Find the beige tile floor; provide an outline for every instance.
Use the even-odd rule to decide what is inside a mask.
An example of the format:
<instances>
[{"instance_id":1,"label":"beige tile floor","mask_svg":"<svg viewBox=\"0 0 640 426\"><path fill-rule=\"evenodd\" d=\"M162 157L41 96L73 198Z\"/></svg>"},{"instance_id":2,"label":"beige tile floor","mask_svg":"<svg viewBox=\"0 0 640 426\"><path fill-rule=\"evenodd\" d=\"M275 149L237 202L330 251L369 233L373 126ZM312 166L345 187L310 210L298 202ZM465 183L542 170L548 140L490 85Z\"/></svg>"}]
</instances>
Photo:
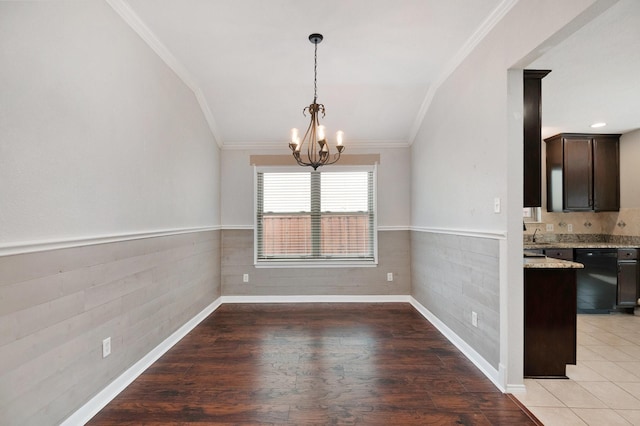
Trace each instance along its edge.
<instances>
[{"instance_id":1,"label":"beige tile floor","mask_svg":"<svg viewBox=\"0 0 640 426\"><path fill-rule=\"evenodd\" d=\"M567 366L568 379L525 379L526 393L514 395L546 426L593 425L640 425L640 316L624 315L578 315L577 324L577 364Z\"/></svg>"}]
</instances>

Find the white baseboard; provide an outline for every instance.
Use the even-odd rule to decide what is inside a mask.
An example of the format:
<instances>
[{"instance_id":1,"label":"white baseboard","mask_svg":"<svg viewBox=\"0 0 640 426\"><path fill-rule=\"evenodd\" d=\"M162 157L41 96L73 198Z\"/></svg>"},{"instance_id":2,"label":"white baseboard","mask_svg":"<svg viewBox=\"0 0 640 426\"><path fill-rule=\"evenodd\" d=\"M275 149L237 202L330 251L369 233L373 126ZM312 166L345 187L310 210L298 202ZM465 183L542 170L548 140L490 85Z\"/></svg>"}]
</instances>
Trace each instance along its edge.
<instances>
[{"instance_id":1,"label":"white baseboard","mask_svg":"<svg viewBox=\"0 0 640 426\"><path fill-rule=\"evenodd\" d=\"M522 394L526 393L526 388L524 384L512 385L514 384L508 384L506 388L506 393L515 394Z\"/></svg>"},{"instance_id":2,"label":"white baseboard","mask_svg":"<svg viewBox=\"0 0 640 426\"><path fill-rule=\"evenodd\" d=\"M236 304L241 303L410 303L412 297L408 295L293 295L271 296L240 296L222 296L222 303Z\"/></svg>"},{"instance_id":3,"label":"white baseboard","mask_svg":"<svg viewBox=\"0 0 640 426\"><path fill-rule=\"evenodd\" d=\"M221 296L199 313L172 334L98 393L69 417L61 423L61 426L71 426L84 425L149 367L200 323L202 321L222 304Z\"/></svg>"},{"instance_id":4,"label":"white baseboard","mask_svg":"<svg viewBox=\"0 0 640 426\"><path fill-rule=\"evenodd\" d=\"M410 296L410 302L415 309L430 322L455 346L488 378L489 378L500 391L504 393L505 389L500 380L500 373L469 345L447 326L415 299Z\"/></svg>"}]
</instances>

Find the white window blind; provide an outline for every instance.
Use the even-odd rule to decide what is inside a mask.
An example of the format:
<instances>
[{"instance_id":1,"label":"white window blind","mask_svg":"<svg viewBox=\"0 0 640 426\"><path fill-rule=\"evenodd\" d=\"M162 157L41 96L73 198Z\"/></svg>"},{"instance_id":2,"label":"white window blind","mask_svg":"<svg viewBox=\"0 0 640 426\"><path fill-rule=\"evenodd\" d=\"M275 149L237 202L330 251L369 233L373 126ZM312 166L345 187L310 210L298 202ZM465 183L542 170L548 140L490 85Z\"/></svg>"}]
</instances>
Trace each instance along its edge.
<instances>
[{"instance_id":1,"label":"white window blind","mask_svg":"<svg viewBox=\"0 0 640 426\"><path fill-rule=\"evenodd\" d=\"M257 172L256 225L256 252L258 261L307 260L358 260L373 261L375 257L375 210L374 171L363 171Z\"/></svg>"}]
</instances>

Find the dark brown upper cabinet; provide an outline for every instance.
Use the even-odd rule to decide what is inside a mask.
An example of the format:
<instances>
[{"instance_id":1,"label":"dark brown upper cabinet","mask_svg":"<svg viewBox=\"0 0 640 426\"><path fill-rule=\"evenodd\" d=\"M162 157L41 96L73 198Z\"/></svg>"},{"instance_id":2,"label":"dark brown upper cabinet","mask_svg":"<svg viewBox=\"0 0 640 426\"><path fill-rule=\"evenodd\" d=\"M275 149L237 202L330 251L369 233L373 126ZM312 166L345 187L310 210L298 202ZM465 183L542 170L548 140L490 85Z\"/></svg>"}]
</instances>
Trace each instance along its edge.
<instances>
[{"instance_id":1,"label":"dark brown upper cabinet","mask_svg":"<svg viewBox=\"0 0 640 426\"><path fill-rule=\"evenodd\" d=\"M541 166L542 162L541 151L542 138L541 137L541 95L542 91L541 80L551 71L547 70L524 70L523 75L524 106L523 111L524 143L524 188L523 207L540 207L542 203L541 190Z\"/></svg>"},{"instance_id":2,"label":"dark brown upper cabinet","mask_svg":"<svg viewBox=\"0 0 640 426\"><path fill-rule=\"evenodd\" d=\"M545 139L546 144L547 210L551 212L570 211L618 211L620 205L619 186L619 134L584 134L564 133Z\"/></svg>"}]
</instances>

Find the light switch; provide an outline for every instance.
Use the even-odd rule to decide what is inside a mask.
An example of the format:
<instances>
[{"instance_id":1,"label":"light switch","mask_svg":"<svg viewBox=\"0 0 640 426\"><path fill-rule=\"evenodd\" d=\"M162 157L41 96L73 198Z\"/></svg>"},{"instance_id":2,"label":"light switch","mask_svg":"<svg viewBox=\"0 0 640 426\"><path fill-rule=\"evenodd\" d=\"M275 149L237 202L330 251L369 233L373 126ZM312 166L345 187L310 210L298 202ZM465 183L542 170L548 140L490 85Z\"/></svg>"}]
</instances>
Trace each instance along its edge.
<instances>
[{"instance_id":1,"label":"light switch","mask_svg":"<svg viewBox=\"0 0 640 426\"><path fill-rule=\"evenodd\" d=\"M105 358L110 355L111 351L111 339L109 336L102 341L102 354L103 358Z\"/></svg>"},{"instance_id":2,"label":"light switch","mask_svg":"<svg viewBox=\"0 0 640 426\"><path fill-rule=\"evenodd\" d=\"M501 209L501 201L499 197L495 197L494 200L494 213L500 213Z\"/></svg>"}]
</instances>

